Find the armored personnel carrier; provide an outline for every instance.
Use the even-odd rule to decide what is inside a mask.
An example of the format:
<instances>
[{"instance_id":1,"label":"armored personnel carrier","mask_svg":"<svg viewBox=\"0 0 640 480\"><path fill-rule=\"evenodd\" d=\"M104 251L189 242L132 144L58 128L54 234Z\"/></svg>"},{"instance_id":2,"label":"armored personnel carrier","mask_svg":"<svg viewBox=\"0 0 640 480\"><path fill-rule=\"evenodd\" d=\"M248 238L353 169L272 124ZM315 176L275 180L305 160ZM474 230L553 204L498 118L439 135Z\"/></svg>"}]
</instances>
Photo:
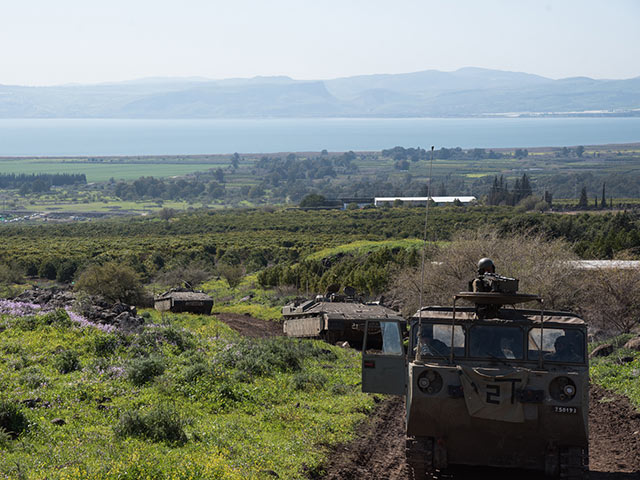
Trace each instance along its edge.
<instances>
[{"instance_id":1,"label":"armored personnel carrier","mask_svg":"<svg viewBox=\"0 0 640 480\"><path fill-rule=\"evenodd\" d=\"M406 395L407 458L416 478L423 478L430 472L445 468L451 464L520 468L540 471L549 476L573 479L585 478L588 467L588 362L586 354L586 326L584 321L573 313L544 311L542 297L517 293L517 280L488 273L483 279L485 291L461 292L454 296L452 306L431 306L420 309L410 320L410 331L407 351L403 346L401 325L391 321L371 321L366 324L362 363L362 391ZM383 344L368 344L368 334L382 330ZM536 302L538 309L515 308L526 302ZM458 306L462 300L472 306Z\"/></svg>"},{"instance_id":2,"label":"armored personnel carrier","mask_svg":"<svg viewBox=\"0 0 640 480\"><path fill-rule=\"evenodd\" d=\"M361 347L364 332L364 328L366 320L377 321L392 321L398 323L403 329L407 322L395 311L376 303L364 303L356 297L355 289L345 286L343 294L339 294L337 289L331 289L324 295L319 295L315 299L301 302L295 302L283 307L282 312L284 318L283 329L285 335L294 337L320 338L332 343L339 341L346 341L353 346ZM380 341L380 331L376 335L378 345ZM373 333L370 342L374 341Z\"/></svg>"}]
</instances>

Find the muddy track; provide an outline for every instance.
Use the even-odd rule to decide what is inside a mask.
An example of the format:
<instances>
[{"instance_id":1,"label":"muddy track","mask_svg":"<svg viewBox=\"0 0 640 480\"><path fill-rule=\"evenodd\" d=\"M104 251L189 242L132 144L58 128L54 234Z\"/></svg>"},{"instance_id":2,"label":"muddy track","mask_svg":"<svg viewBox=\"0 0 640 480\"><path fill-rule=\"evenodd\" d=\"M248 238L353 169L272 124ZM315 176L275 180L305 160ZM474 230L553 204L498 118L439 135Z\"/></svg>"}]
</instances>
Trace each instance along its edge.
<instances>
[{"instance_id":1,"label":"muddy track","mask_svg":"<svg viewBox=\"0 0 640 480\"><path fill-rule=\"evenodd\" d=\"M368 421L361 425L358 436L351 443L338 447L330 456L325 468L327 474L321 478L328 480L407 480L411 478L404 454L404 399L389 397L379 405L374 416ZM640 414L630 404L627 398L595 386L591 388L590 409L590 480L623 480L640 479ZM496 469L460 468L437 476L436 478L461 480L482 478L503 479L539 479L540 475L535 473Z\"/></svg>"},{"instance_id":2,"label":"muddy track","mask_svg":"<svg viewBox=\"0 0 640 480\"><path fill-rule=\"evenodd\" d=\"M217 313L213 312L212 314L221 321L244 336L252 338L265 338L283 335L282 322L274 321L263 320L246 315L229 313Z\"/></svg>"}]
</instances>

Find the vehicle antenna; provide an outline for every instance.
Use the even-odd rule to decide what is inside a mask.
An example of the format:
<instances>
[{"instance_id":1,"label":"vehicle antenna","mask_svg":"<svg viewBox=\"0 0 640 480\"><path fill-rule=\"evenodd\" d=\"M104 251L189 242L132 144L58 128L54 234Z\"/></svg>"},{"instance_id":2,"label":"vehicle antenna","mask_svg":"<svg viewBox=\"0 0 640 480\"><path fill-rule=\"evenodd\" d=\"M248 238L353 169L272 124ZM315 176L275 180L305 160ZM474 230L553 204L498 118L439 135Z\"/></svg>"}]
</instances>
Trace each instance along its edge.
<instances>
[{"instance_id":1,"label":"vehicle antenna","mask_svg":"<svg viewBox=\"0 0 640 480\"><path fill-rule=\"evenodd\" d=\"M421 263L421 277L419 295L419 311L418 334L418 340L417 359L422 362L422 350L421 346L422 338L422 319L423 299L425 263L427 244L428 221L429 215L429 206L431 198L432 174L434 147L432 144L431 148L429 174L429 180L427 192L427 197L425 213L425 218L423 238L423 243Z\"/></svg>"}]
</instances>

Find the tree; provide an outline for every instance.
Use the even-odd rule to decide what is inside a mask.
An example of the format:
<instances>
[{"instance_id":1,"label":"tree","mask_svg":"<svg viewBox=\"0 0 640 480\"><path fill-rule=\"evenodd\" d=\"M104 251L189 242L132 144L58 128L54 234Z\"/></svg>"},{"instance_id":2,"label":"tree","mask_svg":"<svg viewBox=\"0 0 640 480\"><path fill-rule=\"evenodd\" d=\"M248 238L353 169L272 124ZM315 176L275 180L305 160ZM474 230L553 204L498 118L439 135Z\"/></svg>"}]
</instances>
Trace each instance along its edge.
<instances>
[{"instance_id":1,"label":"tree","mask_svg":"<svg viewBox=\"0 0 640 480\"><path fill-rule=\"evenodd\" d=\"M81 273L75 286L77 290L83 291L91 295L99 295L112 302L120 302L134 304L142 297L142 287L137 274L131 267L117 263L112 261L101 265L94 264L89 266Z\"/></svg>"},{"instance_id":2,"label":"tree","mask_svg":"<svg viewBox=\"0 0 640 480\"><path fill-rule=\"evenodd\" d=\"M241 265L232 265L224 263L220 263L217 267L218 272L228 283L230 288L235 289L241 282L243 278L245 273L245 268Z\"/></svg>"},{"instance_id":3,"label":"tree","mask_svg":"<svg viewBox=\"0 0 640 480\"><path fill-rule=\"evenodd\" d=\"M299 206L303 208L310 208L324 206L326 202L326 198L322 195L313 193L305 196L300 203Z\"/></svg>"},{"instance_id":4,"label":"tree","mask_svg":"<svg viewBox=\"0 0 640 480\"><path fill-rule=\"evenodd\" d=\"M587 191L585 186L583 186L580 193L580 197L577 206L579 208L584 209L588 208L588 202Z\"/></svg>"},{"instance_id":5,"label":"tree","mask_svg":"<svg viewBox=\"0 0 640 480\"><path fill-rule=\"evenodd\" d=\"M581 158L583 155L584 151L584 147L580 145L581 146L577 146L575 150L577 157Z\"/></svg>"},{"instance_id":6,"label":"tree","mask_svg":"<svg viewBox=\"0 0 640 480\"><path fill-rule=\"evenodd\" d=\"M176 213L174 209L164 207L158 213L159 217L163 220L167 221L171 218L175 216Z\"/></svg>"},{"instance_id":7,"label":"tree","mask_svg":"<svg viewBox=\"0 0 640 480\"><path fill-rule=\"evenodd\" d=\"M600 206L601 209L605 209L606 207L605 185L605 182L603 182L602 187L602 194Z\"/></svg>"},{"instance_id":8,"label":"tree","mask_svg":"<svg viewBox=\"0 0 640 480\"><path fill-rule=\"evenodd\" d=\"M238 168L239 164L240 157L238 153L236 153L238 152L234 153L232 157L231 164L234 170Z\"/></svg>"}]
</instances>

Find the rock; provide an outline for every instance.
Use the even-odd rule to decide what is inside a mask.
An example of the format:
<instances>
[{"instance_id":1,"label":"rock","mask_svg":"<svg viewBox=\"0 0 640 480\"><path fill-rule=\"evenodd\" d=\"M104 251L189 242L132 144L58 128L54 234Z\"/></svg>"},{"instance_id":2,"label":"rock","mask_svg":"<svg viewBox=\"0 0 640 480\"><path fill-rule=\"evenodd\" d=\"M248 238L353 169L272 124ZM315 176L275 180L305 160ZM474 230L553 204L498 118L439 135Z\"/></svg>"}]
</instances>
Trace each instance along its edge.
<instances>
[{"instance_id":1,"label":"rock","mask_svg":"<svg viewBox=\"0 0 640 480\"><path fill-rule=\"evenodd\" d=\"M124 312L128 312L129 310L129 306L121 303L116 303L112 306L111 311L117 315L118 315Z\"/></svg>"},{"instance_id":2,"label":"rock","mask_svg":"<svg viewBox=\"0 0 640 480\"><path fill-rule=\"evenodd\" d=\"M262 473L271 477L275 478L279 478L279 476L275 471L268 469L264 469L266 470L261 470L261 474Z\"/></svg>"},{"instance_id":3,"label":"rock","mask_svg":"<svg viewBox=\"0 0 640 480\"><path fill-rule=\"evenodd\" d=\"M624 348L633 350L640 351L640 337L636 337L631 339L625 343Z\"/></svg>"},{"instance_id":4,"label":"rock","mask_svg":"<svg viewBox=\"0 0 640 480\"><path fill-rule=\"evenodd\" d=\"M42 399L38 397L26 399L21 402L24 405L28 408L32 409L37 407L38 405L42 403Z\"/></svg>"},{"instance_id":5,"label":"rock","mask_svg":"<svg viewBox=\"0 0 640 480\"><path fill-rule=\"evenodd\" d=\"M66 424L66 422L64 419L60 418L55 418L51 420L51 423L58 426L62 426Z\"/></svg>"},{"instance_id":6,"label":"rock","mask_svg":"<svg viewBox=\"0 0 640 480\"><path fill-rule=\"evenodd\" d=\"M591 352L590 357L590 358L597 357L603 357L611 355L613 352L614 348L612 344L604 344L597 347Z\"/></svg>"}]
</instances>

